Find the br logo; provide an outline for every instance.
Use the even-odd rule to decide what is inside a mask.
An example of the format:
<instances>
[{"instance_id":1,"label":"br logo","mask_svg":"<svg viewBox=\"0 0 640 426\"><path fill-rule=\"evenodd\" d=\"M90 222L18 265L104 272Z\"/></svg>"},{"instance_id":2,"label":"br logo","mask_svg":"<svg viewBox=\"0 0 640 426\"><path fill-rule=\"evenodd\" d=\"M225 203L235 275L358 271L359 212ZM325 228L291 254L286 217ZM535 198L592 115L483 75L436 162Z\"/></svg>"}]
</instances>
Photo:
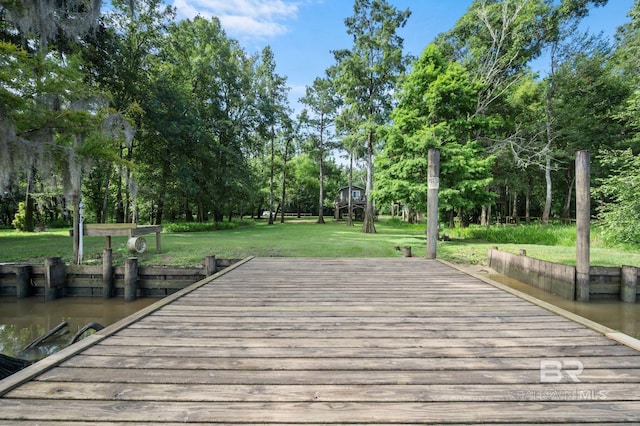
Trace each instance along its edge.
<instances>
[{"instance_id":1,"label":"br logo","mask_svg":"<svg viewBox=\"0 0 640 426\"><path fill-rule=\"evenodd\" d=\"M568 360L540 360L540 383L558 383L563 382L565 378L575 383L580 382L579 376L583 372L584 368L583 363L578 360Z\"/></svg>"}]
</instances>

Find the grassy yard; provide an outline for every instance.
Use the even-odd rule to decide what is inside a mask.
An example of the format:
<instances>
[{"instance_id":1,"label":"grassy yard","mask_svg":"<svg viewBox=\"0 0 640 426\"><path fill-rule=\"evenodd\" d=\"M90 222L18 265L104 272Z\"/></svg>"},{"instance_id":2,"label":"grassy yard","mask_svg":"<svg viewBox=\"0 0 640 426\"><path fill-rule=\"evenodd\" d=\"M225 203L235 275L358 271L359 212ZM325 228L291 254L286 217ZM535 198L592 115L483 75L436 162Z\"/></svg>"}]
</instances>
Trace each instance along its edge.
<instances>
[{"instance_id":1,"label":"grassy yard","mask_svg":"<svg viewBox=\"0 0 640 426\"><path fill-rule=\"evenodd\" d=\"M411 225L394 220L382 220L376 223L377 234L362 234L358 225L348 228L344 222L336 222L330 219L323 225L315 224L315 218L290 219L284 224L277 223L271 226L262 221L227 230L203 232L166 232L162 234L162 254L155 254L155 235L146 235L147 251L137 256L141 264L154 265L199 265L206 255L215 255L219 258L243 258L249 256L288 257L401 257L402 253L394 247L412 246L412 255L422 257L426 255L425 224ZM515 253L524 248L529 256L560 263L575 264L575 228L570 226L532 226L504 227L496 226L489 229L476 227L465 230L444 230L451 240L438 242L438 257L460 264L485 264L488 248L494 246ZM0 262L41 262L44 257L59 256L66 262L72 262L72 241L67 229L28 234L3 229L0 233ZM592 244L592 265L619 266L623 264L640 266L640 250L636 247L607 248L594 237ZM100 264L105 242L105 237L84 237L84 264ZM124 258L131 256L126 249L126 237L112 237L114 263L121 264Z\"/></svg>"}]
</instances>

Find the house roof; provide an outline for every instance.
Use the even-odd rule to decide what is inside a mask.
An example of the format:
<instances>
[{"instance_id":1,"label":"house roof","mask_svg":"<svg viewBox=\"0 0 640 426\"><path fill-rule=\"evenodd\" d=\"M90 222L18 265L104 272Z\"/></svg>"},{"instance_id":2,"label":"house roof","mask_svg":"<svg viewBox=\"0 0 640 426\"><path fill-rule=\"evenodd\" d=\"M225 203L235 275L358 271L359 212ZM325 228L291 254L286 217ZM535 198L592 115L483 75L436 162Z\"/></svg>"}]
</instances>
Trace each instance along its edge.
<instances>
[{"instance_id":1,"label":"house roof","mask_svg":"<svg viewBox=\"0 0 640 426\"><path fill-rule=\"evenodd\" d=\"M365 190L365 188L358 185L351 185L352 189L356 189ZM349 188L349 186L344 186L338 189L339 193L341 191Z\"/></svg>"}]
</instances>

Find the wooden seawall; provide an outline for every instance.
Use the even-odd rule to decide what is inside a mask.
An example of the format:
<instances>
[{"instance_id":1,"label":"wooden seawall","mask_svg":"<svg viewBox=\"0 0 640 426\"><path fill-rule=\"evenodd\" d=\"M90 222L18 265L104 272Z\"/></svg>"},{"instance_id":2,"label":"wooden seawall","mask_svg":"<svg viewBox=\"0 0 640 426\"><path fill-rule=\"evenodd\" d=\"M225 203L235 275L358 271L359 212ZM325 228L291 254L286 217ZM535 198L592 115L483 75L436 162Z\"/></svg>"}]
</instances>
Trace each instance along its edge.
<instances>
[{"instance_id":1,"label":"wooden seawall","mask_svg":"<svg viewBox=\"0 0 640 426\"><path fill-rule=\"evenodd\" d=\"M615 340L637 345L637 341L580 319L596 331L441 262L414 258L390 259L294 259L256 258L243 261L176 294L0 382L0 425L68 425L221 423L226 424L514 424L637 423L640 416L640 352Z\"/></svg>"}]
</instances>

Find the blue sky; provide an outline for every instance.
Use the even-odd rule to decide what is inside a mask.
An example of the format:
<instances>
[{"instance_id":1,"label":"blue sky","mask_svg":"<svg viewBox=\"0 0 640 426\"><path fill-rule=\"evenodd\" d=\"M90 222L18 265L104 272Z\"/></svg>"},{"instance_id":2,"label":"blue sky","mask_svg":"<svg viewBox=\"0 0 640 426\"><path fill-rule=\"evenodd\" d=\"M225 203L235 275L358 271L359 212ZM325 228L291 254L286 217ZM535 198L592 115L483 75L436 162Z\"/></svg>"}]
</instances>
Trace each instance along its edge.
<instances>
[{"instance_id":1,"label":"blue sky","mask_svg":"<svg viewBox=\"0 0 640 426\"><path fill-rule=\"evenodd\" d=\"M167 0L177 8L179 18L192 18L198 14L206 17L218 16L228 36L238 40L248 53L260 52L267 44L274 50L278 74L287 77L288 84L291 88L290 98L293 108L298 109L297 100L304 95L305 86L311 84L316 77L322 76L327 68L335 63L331 51L351 47L353 41L346 33L344 19L352 15L353 0ZM412 13L406 26L399 32L405 41L405 52L418 57L422 51L439 33L449 30L466 11L472 0L387 0L400 10L410 9ZM626 16L633 6L633 0L610 0L606 6L592 9L588 17L583 23L583 30L613 36L618 26L630 19Z\"/></svg>"}]
</instances>

